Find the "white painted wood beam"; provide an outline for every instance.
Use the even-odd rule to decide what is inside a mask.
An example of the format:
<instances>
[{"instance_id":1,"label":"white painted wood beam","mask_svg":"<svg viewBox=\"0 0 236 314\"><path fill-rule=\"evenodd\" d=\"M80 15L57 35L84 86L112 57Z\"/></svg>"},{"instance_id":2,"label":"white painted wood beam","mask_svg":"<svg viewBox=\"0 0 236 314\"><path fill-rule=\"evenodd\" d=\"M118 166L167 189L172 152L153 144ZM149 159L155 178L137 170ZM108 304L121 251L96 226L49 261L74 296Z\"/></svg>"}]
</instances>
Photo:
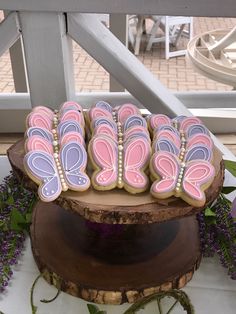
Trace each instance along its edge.
<instances>
[{"instance_id":1,"label":"white painted wood beam","mask_svg":"<svg viewBox=\"0 0 236 314\"><path fill-rule=\"evenodd\" d=\"M27 92L27 85L26 72L24 60L22 42L22 38L20 37L10 48L9 50L11 63L12 72L14 81L15 91L18 92ZM10 12L11 11L4 11L4 17L6 18Z\"/></svg>"},{"instance_id":2,"label":"white painted wood beam","mask_svg":"<svg viewBox=\"0 0 236 314\"><path fill-rule=\"evenodd\" d=\"M177 98L182 102L183 102L186 107L191 108L236 108L236 91L222 91L224 92L216 91L208 91L184 92L180 91L182 92L176 92L174 93Z\"/></svg>"},{"instance_id":3,"label":"white painted wood beam","mask_svg":"<svg viewBox=\"0 0 236 314\"><path fill-rule=\"evenodd\" d=\"M74 81L72 59L71 39L67 37L66 32L65 19L64 14L52 12L19 12L22 33L28 78L32 106L45 105L56 108L63 102L74 97Z\"/></svg>"},{"instance_id":4,"label":"white painted wood beam","mask_svg":"<svg viewBox=\"0 0 236 314\"><path fill-rule=\"evenodd\" d=\"M112 33L126 46L128 45L128 16L124 14L110 14L109 23L109 28ZM110 76L110 92L124 92L125 90L123 86L111 75Z\"/></svg>"},{"instance_id":5,"label":"white painted wood beam","mask_svg":"<svg viewBox=\"0 0 236 314\"><path fill-rule=\"evenodd\" d=\"M25 92L27 92L27 84L26 71L23 53L22 40L20 37L12 46L9 50L13 77L14 81L15 91L20 93Z\"/></svg>"},{"instance_id":6,"label":"white painted wood beam","mask_svg":"<svg viewBox=\"0 0 236 314\"><path fill-rule=\"evenodd\" d=\"M18 14L15 12L11 12L0 24L0 56L12 46L20 36L20 30L18 20Z\"/></svg>"},{"instance_id":7,"label":"white painted wood beam","mask_svg":"<svg viewBox=\"0 0 236 314\"><path fill-rule=\"evenodd\" d=\"M168 114L169 116L182 115L190 116L191 114L179 100L163 86L147 68L120 42L110 31L91 14L68 14L68 34L80 45L95 59L121 84L137 99L149 110L154 113L159 112Z\"/></svg>"},{"instance_id":8,"label":"white painted wood beam","mask_svg":"<svg viewBox=\"0 0 236 314\"><path fill-rule=\"evenodd\" d=\"M197 92L175 92L174 94L187 108L192 109L213 109L216 113L218 109L226 111L236 110L236 91L227 91L223 92L213 91L199 91ZM86 108L88 108L95 103L100 100L104 100L118 105L127 102L131 102L138 106L139 108L143 108L142 104L129 93L127 92L94 92L90 93L86 92L82 92L75 95L75 100L82 104ZM29 93L0 93L0 109L6 109L10 108L14 109L21 108L31 108L31 105Z\"/></svg>"},{"instance_id":9,"label":"white painted wood beam","mask_svg":"<svg viewBox=\"0 0 236 314\"><path fill-rule=\"evenodd\" d=\"M93 13L110 13L139 14L173 15L185 16L212 16L231 17L235 16L235 0L224 0L224 2L217 0L160 0L118 0L114 1L110 0L53 0L1 0L1 9L8 10L40 11L74 12Z\"/></svg>"}]
</instances>

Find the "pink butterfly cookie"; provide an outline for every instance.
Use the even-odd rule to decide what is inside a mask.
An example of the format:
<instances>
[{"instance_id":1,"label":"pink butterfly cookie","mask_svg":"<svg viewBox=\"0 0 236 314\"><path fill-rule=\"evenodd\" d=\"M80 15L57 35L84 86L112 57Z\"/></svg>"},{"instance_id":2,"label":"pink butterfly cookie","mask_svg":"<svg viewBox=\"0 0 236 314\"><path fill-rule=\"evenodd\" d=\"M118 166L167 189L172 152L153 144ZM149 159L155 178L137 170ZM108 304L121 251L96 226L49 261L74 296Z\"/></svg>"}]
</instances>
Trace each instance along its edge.
<instances>
[{"instance_id":1,"label":"pink butterfly cookie","mask_svg":"<svg viewBox=\"0 0 236 314\"><path fill-rule=\"evenodd\" d=\"M157 180L152 185L150 190L152 195L157 198L164 199L174 196L179 197L186 201L189 204L196 207L204 206L206 200L204 191L212 184L215 174L215 168L208 162L203 160L191 161L187 163L181 162L179 160L174 154L167 152L157 152L152 157L150 163L150 169L152 176Z\"/></svg>"},{"instance_id":2,"label":"pink butterfly cookie","mask_svg":"<svg viewBox=\"0 0 236 314\"><path fill-rule=\"evenodd\" d=\"M150 146L147 140L141 137L140 138L136 137L122 145L117 145L117 142L108 136L102 135L104 136L94 136L89 143L89 154L95 169L92 178L92 183L95 189L100 190L109 190L116 187L125 189L131 193L139 193L144 191L148 188L149 182L148 178L144 172L148 164L151 152L150 151Z\"/></svg>"}]
</instances>

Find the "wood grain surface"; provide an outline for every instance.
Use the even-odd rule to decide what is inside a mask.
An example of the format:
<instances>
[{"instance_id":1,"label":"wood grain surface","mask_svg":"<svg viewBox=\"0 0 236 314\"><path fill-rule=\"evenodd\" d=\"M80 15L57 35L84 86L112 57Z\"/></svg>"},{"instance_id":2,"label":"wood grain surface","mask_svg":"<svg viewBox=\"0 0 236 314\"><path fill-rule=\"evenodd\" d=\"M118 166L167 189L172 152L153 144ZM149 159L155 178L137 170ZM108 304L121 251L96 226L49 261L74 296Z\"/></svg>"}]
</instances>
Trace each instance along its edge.
<instances>
[{"instance_id":1,"label":"wood grain surface","mask_svg":"<svg viewBox=\"0 0 236 314\"><path fill-rule=\"evenodd\" d=\"M202 208L196 208L179 199L173 197L166 200L158 200L152 197L149 192L142 193L134 195L130 194L124 190L114 190L102 192L91 188L85 192L79 192L69 191L62 193L56 201L63 208L78 214L91 221L95 222L113 224L143 224L166 221L194 214L202 210ZM24 141L22 140L12 146L8 151L8 156L13 169L20 179L24 181L29 188L36 190L37 186L26 174L23 166L24 148ZM216 171L216 175L212 184L206 192L207 203L213 201L218 195L223 184L224 176L224 167L221 155L218 150L214 150L214 164Z\"/></svg>"},{"instance_id":2,"label":"wood grain surface","mask_svg":"<svg viewBox=\"0 0 236 314\"><path fill-rule=\"evenodd\" d=\"M194 270L198 267L201 257L198 232L198 224L194 216L168 222L145 225L108 225L89 222L82 217L67 211L55 204L39 202L34 209L33 220L31 228L32 249L37 264L45 279L56 286L60 285L62 290L68 293L92 302L110 304L120 304L126 302L133 302L144 296L160 291L175 288L182 288L192 277Z\"/></svg>"}]
</instances>

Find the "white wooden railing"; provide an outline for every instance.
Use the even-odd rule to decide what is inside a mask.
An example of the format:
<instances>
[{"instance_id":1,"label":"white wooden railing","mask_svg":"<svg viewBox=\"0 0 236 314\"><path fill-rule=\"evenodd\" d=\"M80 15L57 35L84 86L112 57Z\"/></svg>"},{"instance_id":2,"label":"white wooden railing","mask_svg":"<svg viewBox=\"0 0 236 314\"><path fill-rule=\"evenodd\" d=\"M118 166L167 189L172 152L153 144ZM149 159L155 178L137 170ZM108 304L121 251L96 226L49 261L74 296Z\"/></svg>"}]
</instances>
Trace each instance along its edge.
<instances>
[{"instance_id":1,"label":"white wooden railing","mask_svg":"<svg viewBox=\"0 0 236 314\"><path fill-rule=\"evenodd\" d=\"M234 0L225 0L223 7L221 1L217 0L206 1L202 0L118 0L114 1L108 0L19 0L0 0L0 8L10 13L0 25L0 55L14 44L21 37L28 81L29 94L18 93L13 95L5 94L0 94L0 132L10 132L23 131L25 115L33 106L45 104L53 108L68 99L77 100L85 106L90 105L97 99L103 99L115 103L125 100L132 101L152 112L162 112L171 116L183 114L189 116L192 112L186 107L199 108L235 107L236 92L214 93L179 93L175 95L159 82L131 52L91 13L110 13L117 21L126 14L136 13L143 14L203 16L233 16L236 6ZM119 81L129 93L75 94L72 60L72 38L80 45L110 73L115 80L115 86ZM232 131L232 117L228 117L227 121L214 118L214 122L211 126L211 131ZM215 142L223 152L223 148L216 139ZM213 121L208 114L207 124Z\"/></svg>"}]
</instances>

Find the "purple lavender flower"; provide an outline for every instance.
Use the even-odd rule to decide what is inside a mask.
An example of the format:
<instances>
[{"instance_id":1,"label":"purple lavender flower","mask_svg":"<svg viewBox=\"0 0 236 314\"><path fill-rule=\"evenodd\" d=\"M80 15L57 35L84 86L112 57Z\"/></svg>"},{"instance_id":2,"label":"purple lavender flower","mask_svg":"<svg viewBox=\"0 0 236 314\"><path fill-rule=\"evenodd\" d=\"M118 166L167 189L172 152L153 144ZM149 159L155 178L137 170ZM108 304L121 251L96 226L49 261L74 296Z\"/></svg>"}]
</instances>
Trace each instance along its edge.
<instances>
[{"instance_id":1,"label":"purple lavender flower","mask_svg":"<svg viewBox=\"0 0 236 314\"><path fill-rule=\"evenodd\" d=\"M222 265L228 269L228 274L232 279L236 280L236 220L235 222L236 214L236 198L232 205L225 197L222 193L218 199L216 203L211 207L212 212L215 213L214 220L210 219L202 213L198 215L200 238L202 249L204 256L210 256L214 255L214 252L218 254Z\"/></svg>"},{"instance_id":2,"label":"purple lavender flower","mask_svg":"<svg viewBox=\"0 0 236 314\"><path fill-rule=\"evenodd\" d=\"M13 273L12 274L11 266L16 264L21 253L23 246L24 246L25 234L24 230L12 230L12 214L13 210L16 210L23 215L27 213L31 210L31 205L34 199L34 194L24 189L12 174L5 178L2 185L0 183L0 292L3 292L6 288L11 277Z\"/></svg>"},{"instance_id":3,"label":"purple lavender flower","mask_svg":"<svg viewBox=\"0 0 236 314\"><path fill-rule=\"evenodd\" d=\"M231 212L230 213L233 219L234 218L235 220L236 216L236 198L235 198L232 204Z\"/></svg>"}]
</instances>

